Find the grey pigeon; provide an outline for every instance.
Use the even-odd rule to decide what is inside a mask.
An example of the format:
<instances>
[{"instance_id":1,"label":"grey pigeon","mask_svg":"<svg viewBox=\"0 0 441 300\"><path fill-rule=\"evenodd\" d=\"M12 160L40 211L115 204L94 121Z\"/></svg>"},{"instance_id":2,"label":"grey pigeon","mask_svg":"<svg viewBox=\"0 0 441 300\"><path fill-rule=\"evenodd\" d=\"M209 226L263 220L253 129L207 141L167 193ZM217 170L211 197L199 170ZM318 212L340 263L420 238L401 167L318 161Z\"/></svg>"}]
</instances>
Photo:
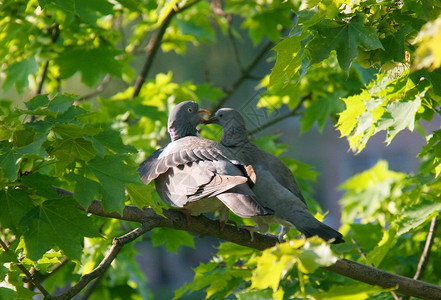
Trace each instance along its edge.
<instances>
[{"instance_id":1,"label":"grey pigeon","mask_svg":"<svg viewBox=\"0 0 441 300\"><path fill-rule=\"evenodd\" d=\"M229 210L233 211L236 215L247 218L269 214L271 211L265 208L250 189L252 170L235 159L229 150L215 142L198 136L196 126L204 120L197 114L208 110L199 110L198 103L191 101L180 102L171 112L168 121L168 129L172 142L155 151L144 161L139 165L138 172L143 182L148 184L155 179L156 189L162 200L169 205L187 210L192 215L199 215L203 213L218 211L220 215L221 229L228 219Z\"/></svg>"},{"instance_id":2,"label":"grey pigeon","mask_svg":"<svg viewBox=\"0 0 441 300\"><path fill-rule=\"evenodd\" d=\"M256 217L252 218L258 226L258 230L262 232L267 232L270 223L277 223L283 225L282 230L278 237L281 241L284 234L288 232L290 227L294 226L307 237L309 237L317 235L325 240L333 240L334 243L343 243L342 234L317 220L308 210L306 202L290 169L277 157L260 149L249 141L244 120L240 113L231 108L224 108L217 111L215 116L204 122L205 124L214 123L223 126L223 134L220 143L232 151L237 158L245 163L253 167L256 177L256 181L252 190L266 206L274 211L274 215L261 217Z\"/></svg>"}]
</instances>

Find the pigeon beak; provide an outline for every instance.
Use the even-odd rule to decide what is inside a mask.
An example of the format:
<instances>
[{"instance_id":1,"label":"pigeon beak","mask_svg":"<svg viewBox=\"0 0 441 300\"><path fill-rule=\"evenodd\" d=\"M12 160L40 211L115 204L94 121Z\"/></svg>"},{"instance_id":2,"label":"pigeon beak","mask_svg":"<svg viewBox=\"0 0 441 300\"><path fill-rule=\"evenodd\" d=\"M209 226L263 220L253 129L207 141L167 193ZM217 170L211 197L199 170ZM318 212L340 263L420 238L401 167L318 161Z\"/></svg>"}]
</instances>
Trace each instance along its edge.
<instances>
[{"instance_id":1,"label":"pigeon beak","mask_svg":"<svg viewBox=\"0 0 441 300\"><path fill-rule=\"evenodd\" d=\"M199 109L196 113L198 114L203 113L208 114L209 117L210 113L208 110L202 109L200 111ZM204 123L207 121L203 118L201 118L201 122Z\"/></svg>"},{"instance_id":2,"label":"pigeon beak","mask_svg":"<svg viewBox=\"0 0 441 300\"><path fill-rule=\"evenodd\" d=\"M218 119L215 117L213 117L209 119L205 121L204 120L204 124L218 124Z\"/></svg>"}]
</instances>

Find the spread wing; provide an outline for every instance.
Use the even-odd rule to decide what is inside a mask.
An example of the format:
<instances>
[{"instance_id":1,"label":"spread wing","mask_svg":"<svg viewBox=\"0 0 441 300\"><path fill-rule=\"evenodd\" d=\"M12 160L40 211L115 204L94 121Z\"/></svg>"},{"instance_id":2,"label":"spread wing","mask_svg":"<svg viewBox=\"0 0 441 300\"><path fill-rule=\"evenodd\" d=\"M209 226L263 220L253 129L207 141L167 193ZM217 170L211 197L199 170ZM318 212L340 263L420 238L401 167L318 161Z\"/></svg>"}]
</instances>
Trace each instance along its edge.
<instances>
[{"instance_id":1,"label":"spread wing","mask_svg":"<svg viewBox=\"0 0 441 300\"><path fill-rule=\"evenodd\" d=\"M233 157L230 152L215 142L197 137L185 137L171 143L153 153L137 168L141 178L146 185L155 179L156 188L162 199L170 205L183 207L189 203L216 196L230 209L240 216L248 217L258 215L264 215L272 212L263 207L251 190L249 184L252 180L250 175L254 174L252 167L244 166Z\"/></svg>"},{"instance_id":2,"label":"spread wing","mask_svg":"<svg viewBox=\"0 0 441 300\"><path fill-rule=\"evenodd\" d=\"M249 183L251 186L253 181L250 175L254 173L251 166L245 166L234 158L230 151L213 141L197 137L185 137L169 144L164 147L159 149L154 152L145 160L141 163L138 169L138 172L142 180L145 184L149 184L153 180L165 173L171 168L194 162L203 161L216 161L227 160L238 167L246 178L250 178Z\"/></svg>"}]
</instances>

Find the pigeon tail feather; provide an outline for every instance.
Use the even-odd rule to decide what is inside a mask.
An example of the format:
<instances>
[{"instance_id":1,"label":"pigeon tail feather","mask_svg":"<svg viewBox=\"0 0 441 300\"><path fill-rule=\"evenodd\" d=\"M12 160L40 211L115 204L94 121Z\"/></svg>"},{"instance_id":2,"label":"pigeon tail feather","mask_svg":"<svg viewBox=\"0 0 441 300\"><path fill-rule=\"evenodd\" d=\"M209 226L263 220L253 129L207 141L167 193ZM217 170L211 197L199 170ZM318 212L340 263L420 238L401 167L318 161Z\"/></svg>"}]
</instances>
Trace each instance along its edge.
<instances>
[{"instance_id":1,"label":"pigeon tail feather","mask_svg":"<svg viewBox=\"0 0 441 300\"><path fill-rule=\"evenodd\" d=\"M327 241L333 239L332 243L336 244L345 242L341 233L321 222L316 219L309 212L302 215L302 218L296 218L296 220L290 221L297 229L307 237L316 236L316 235L323 239Z\"/></svg>"}]
</instances>

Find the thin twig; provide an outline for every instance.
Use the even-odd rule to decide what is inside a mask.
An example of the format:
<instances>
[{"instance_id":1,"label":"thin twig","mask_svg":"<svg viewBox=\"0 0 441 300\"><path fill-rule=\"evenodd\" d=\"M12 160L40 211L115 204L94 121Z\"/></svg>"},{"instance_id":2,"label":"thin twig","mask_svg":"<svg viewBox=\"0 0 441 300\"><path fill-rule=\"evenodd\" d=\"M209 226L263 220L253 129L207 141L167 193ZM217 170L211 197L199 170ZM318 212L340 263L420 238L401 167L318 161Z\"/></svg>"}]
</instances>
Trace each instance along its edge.
<instances>
[{"instance_id":1,"label":"thin twig","mask_svg":"<svg viewBox=\"0 0 441 300\"><path fill-rule=\"evenodd\" d=\"M134 92L131 98L134 98L138 96L145 81L152 66L155 57L158 51L162 41L164 34L170 23L173 17L177 14L187 9L201 0L195 0L191 2L176 10L172 9L167 16L163 21L157 32L153 35L146 48L147 58L144 64L141 72L137 78L134 87Z\"/></svg>"},{"instance_id":2,"label":"thin twig","mask_svg":"<svg viewBox=\"0 0 441 300\"><path fill-rule=\"evenodd\" d=\"M126 44L126 35L124 29L122 25L123 21L123 13L121 10L121 14L116 17L115 21L115 25L121 36L121 47L122 51L125 51L127 45Z\"/></svg>"},{"instance_id":3,"label":"thin twig","mask_svg":"<svg viewBox=\"0 0 441 300\"><path fill-rule=\"evenodd\" d=\"M42 72L38 86L36 93L36 95L38 95L42 93L42 91L45 79L47 75L49 65L49 61L46 61L43 68L43 72Z\"/></svg>"},{"instance_id":4,"label":"thin twig","mask_svg":"<svg viewBox=\"0 0 441 300\"><path fill-rule=\"evenodd\" d=\"M241 84L247 79L254 78L250 74L257 65L268 52L274 46L273 42L269 41L259 52L245 69L241 70L241 76L233 83L231 87L225 90L226 95L217 102L211 109L212 113L216 111L225 105L226 101L227 103L231 97Z\"/></svg>"},{"instance_id":5,"label":"thin twig","mask_svg":"<svg viewBox=\"0 0 441 300\"><path fill-rule=\"evenodd\" d=\"M232 30L231 21L232 23L231 15L230 17L229 15L230 19L228 23L228 37L230 41L232 48L235 60L238 67L241 73L243 73L242 65L240 61L240 59L239 52L237 48L236 41L233 35Z\"/></svg>"},{"instance_id":6,"label":"thin twig","mask_svg":"<svg viewBox=\"0 0 441 300\"><path fill-rule=\"evenodd\" d=\"M433 217L431 221L428 234L423 252L422 252L417 268L417 270L413 278L417 280L421 278L425 272L430 255L433 244L434 243L435 235L438 226L438 222L437 217Z\"/></svg>"},{"instance_id":7,"label":"thin twig","mask_svg":"<svg viewBox=\"0 0 441 300\"><path fill-rule=\"evenodd\" d=\"M428 234L427 236L425 245L418 264L417 269L414 276L413 275L413 279L418 280L422 277L426 269L429 259L431 251L434 241L436 235L436 231L438 226L438 221L437 217L433 217L431 221ZM410 298L409 296L404 296L401 300L406 300Z\"/></svg>"},{"instance_id":8,"label":"thin twig","mask_svg":"<svg viewBox=\"0 0 441 300\"><path fill-rule=\"evenodd\" d=\"M287 113L278 117L277 117L258 127L254 129L249 132L249 135L253 135L277 123L287 118L295 116L301 114L298 112L301 107L302 102L300 102L298 106L291 110Z\"/></svg>"},{"instance_id":9,"label":"thin twig","mask_svg":"<svg viewBox=\"0 0 441 300\"><path fill-rule=\"evenodd\" d=\"M357 248L357 250L361 255L364 259L366 262L367 260L367 256L365 252L355 239L356 238L351 237L351 240L353 243ZM372 266L373 266L373 264L369 264Z\"/></svg>"},{"instance_id":10,"label":"thin twig","mask_svg":"<svg viewBox=\"0 0 441 300\"><path fill-rule=\"evenodd\" d=\"M79 102L89 99L98 95L103 92L104 88L105 88L112 78L110 75L111 74L106 74L101 83L95 90L95 91L89 93L79 97L75 102L76 104Z\"/></svg>"},{"instance_id":11,"label":"thin twig","mask_svg":"<svg viewBox=\"0 0 441 300\"><path fill-rule=\"evenodd\" d=\"M24 280L29 280L44 296L48 296L49 294L45 289L40 283L39 281L35 279L29 271L16 259L15 255L11 255L11 257L14 257L14 262L23 273L26 276ZM2 239L0 239L0 246L8 253L9 249Z\"/></svg>"},{"instance_id":12,"label":"thin twig","mask_svg":"<svg viewBox=\"0 0 441 300\"><path fill-rule=\"evenodd\" d=\"M44 82L47 76L48 69L49 65L49 60L45 62L45 63L42 74L40 78L40 79L36 93L36 95L38 95L42 93ZM57 40L60 34L59 24L55 24L49 31L51 38L52 43L55 43Z\"/></svg>"},{"instance_id":13,"label":"thin twig","mask_svg":"<svg viewBox=\"0 0 441 300\"><path fill-rule=\"evenodd\" d=\"M111 248L106 255L99 265L93 270L89 273L83 275L77 284L61 295L57 296L48 296L47 299L70 299L77 294L89 284L92 280L101 276L110 266L124 245L131 242L146 232L151 230L154 226L153 222L145 222L140 226L128 233L120 237L114 238L113 243Z\"/></svg>"}]
</instances>

